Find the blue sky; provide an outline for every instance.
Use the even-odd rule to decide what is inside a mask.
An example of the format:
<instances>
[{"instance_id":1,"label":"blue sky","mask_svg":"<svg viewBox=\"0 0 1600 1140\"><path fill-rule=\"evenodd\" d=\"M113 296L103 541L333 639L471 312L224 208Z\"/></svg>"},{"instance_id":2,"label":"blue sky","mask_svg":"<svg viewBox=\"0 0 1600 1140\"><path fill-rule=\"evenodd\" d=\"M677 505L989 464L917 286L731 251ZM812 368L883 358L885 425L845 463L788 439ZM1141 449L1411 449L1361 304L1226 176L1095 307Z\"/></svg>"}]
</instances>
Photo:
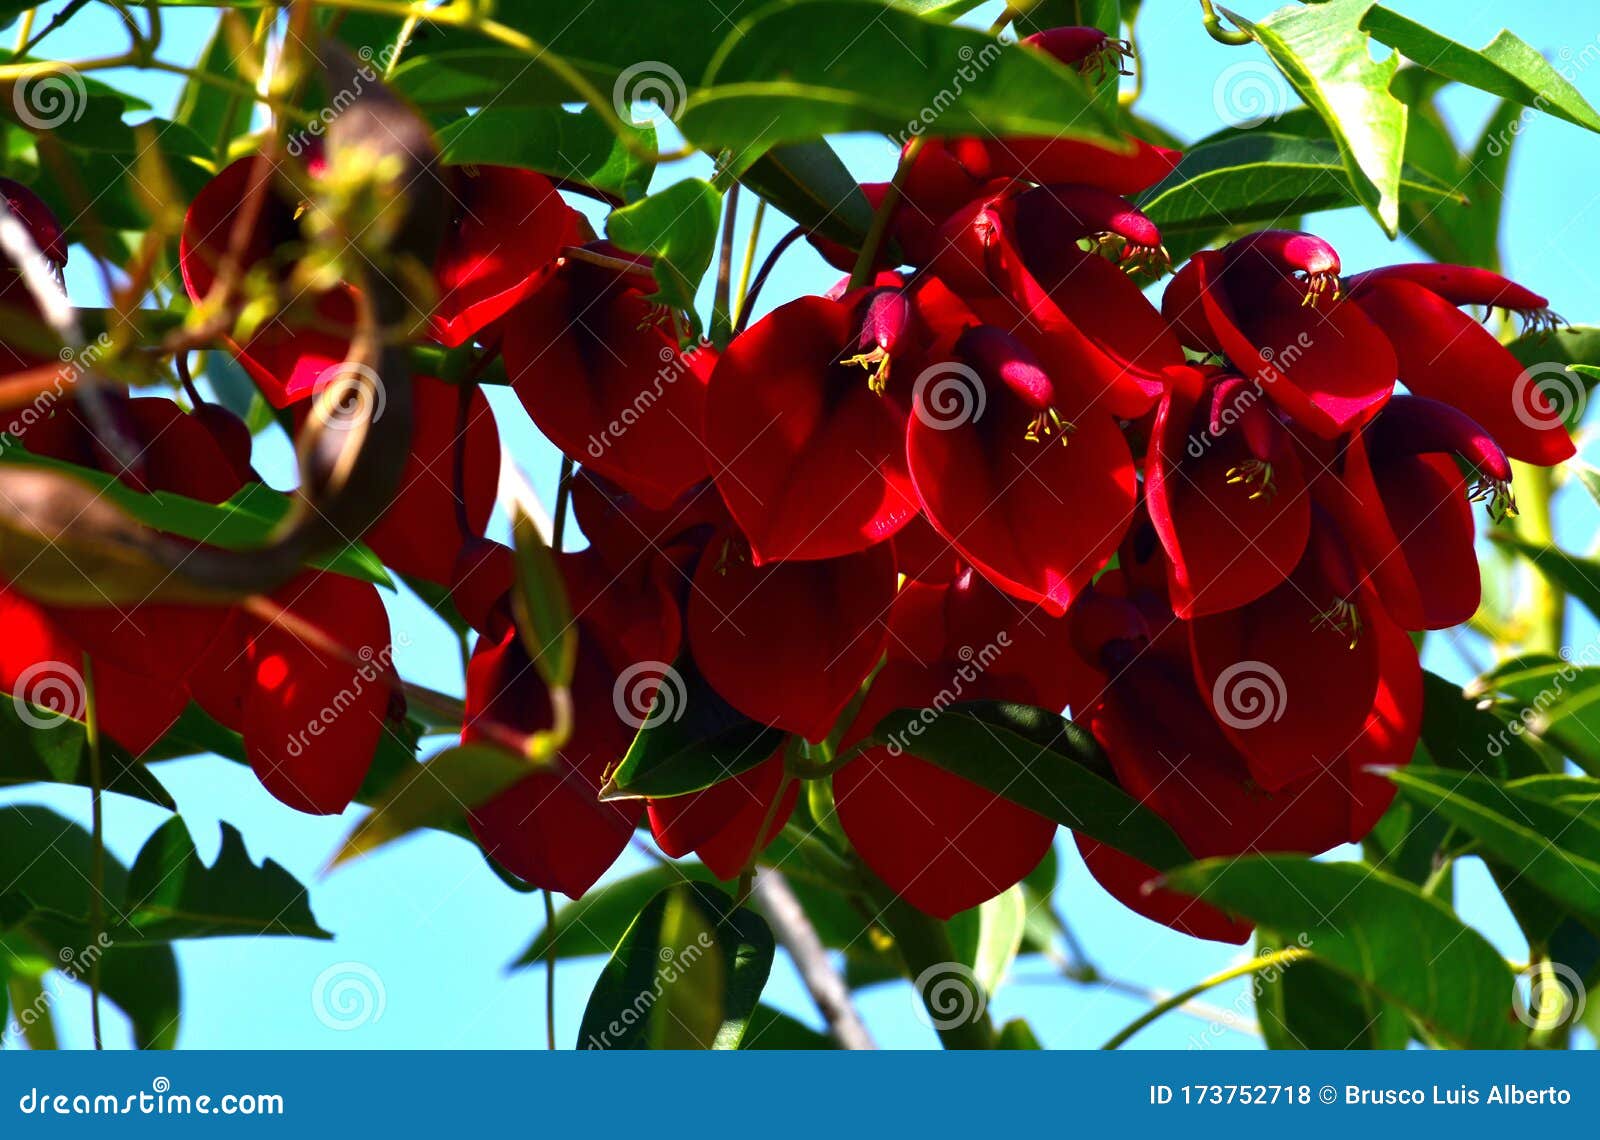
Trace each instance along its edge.
<instances>
[{"instance_id":1,"label":"blue sky","mask_svg":"<svg viewBox=\"0 0 1600 1140\"><path fill-rule=\"evenodd\" d=\"M178 949L185 1001L180 1046L187 1048L543 1048L545 1015L543 970L506 973L543 921L540 898L508 890L465 841L432 834L413 838L323 879L320 870L360 812L325 820L294 813L269 797L248 770L214 757L160 765L204 856L214 857L222 819L241 828L254 858L272 857L309 884L316 916L337 940L231 939L184 943ZM1575 323L1600 323L1600 178L1600 142L1577 127L1535 115L1526 122L1512 160L1503 246L1511 275L1551 297L1554 308ZM1174 934L1123 909L1099 890L1065 842L1057 900L1094 961L1106 972L1153 989L1178 990L1236 960L1240 951ZM1141 111L1184 138L1196 138L1225 126L1211 97L1221 72L1260 50L1216 45L1201 30L1197 6L1184 0L1149 0L1136 38L1146 73ZM1505 23L1558 62L1595 58L1594 6L1578 0L1509 6L1489 0L1397 0L1390 6L1460 41L1481 46ZM1142 1001L1061 980L1038 958L1021 961L991 1007L998 1019L1024 1015L1050 1047L1094 1047L1143 1010ZM430 686L459 692L460 664L453 635L414 598L403 594L390 600L401 671ZM382 983L383 1015L349 1032L331 1030L316 1016L312 994L319 975L343 963L357 963ZM1314 227L1340 250L1347 271L1421 256L1406 243L1389 243L1365 213L1350 209L1318 217ZM914 1017L910 987L898 983L861 992L860 1008L883 1046L926 1047L934 1034ZM505 391L494 394L502 432L544 501L551 502L557 458ZM1460 875L1460 910L1515 960L1527 950L1482 868L1473 863ZM787 254L763 295L761 309L830 286L837 277L803 243ZM112 796L107 803L107 838L114 855L128 862L166 814L142 803ZM45 45L58 58L100 55L121 38L109 10L94 5ZM563 963L558 974L558 1039L570 1045L600 960ZM164 10L165 59L193 59L211 28L213 10ZM61 1043L79 1048L89 1043L87 991L60 980L53 984ZM888 177L896 151L881 139L847 138L838 149L861 179ZM34 787L0 792L0 803L39 803L86 822L88 796L80 789ZM814 1025L820 1019L781 955L765 999ZM1595 531L1594 505L1570 493L1561 504L1557 527L1571 547L1586 549ZM1204 1023L1174 1014L1141 1033L1134 1045L1184 1048L1205 1031ZM1493 101L1475 92L1452 90L1444 100L1458 138L1475 134ZM175 77L112 73L111 78L167 112L182 82ZM281 486L292 476L287 443L269 435L257 443L263 472ZM1470 672L1461 654L1436 635L1425 653L1429 668L1463 680ZM77 299L95 304L98 288L80 257L68 278ZM1241 984L1212 992L1211 1002L1252 1015ZM1592 102L1600 102L1600 75L1581 69L1570 78ZM692 160L659 171L656 184L708 169ZM1252 1047L1252 1037L1227 1031L1206 1041L1213 1047ZM108 1008L108 1044L127 1044L126 1025ZM1569 635L1575 645L1595 638L1597 630L1587 616ZM642 869L646 859L629 851L612 875ZM1275 4L1237 0L1243 15L1262 16ZM763 254L785 229L772 224L763 237ZM985 23L992 5L970 20Z\"/></svg>"}]
</instances>

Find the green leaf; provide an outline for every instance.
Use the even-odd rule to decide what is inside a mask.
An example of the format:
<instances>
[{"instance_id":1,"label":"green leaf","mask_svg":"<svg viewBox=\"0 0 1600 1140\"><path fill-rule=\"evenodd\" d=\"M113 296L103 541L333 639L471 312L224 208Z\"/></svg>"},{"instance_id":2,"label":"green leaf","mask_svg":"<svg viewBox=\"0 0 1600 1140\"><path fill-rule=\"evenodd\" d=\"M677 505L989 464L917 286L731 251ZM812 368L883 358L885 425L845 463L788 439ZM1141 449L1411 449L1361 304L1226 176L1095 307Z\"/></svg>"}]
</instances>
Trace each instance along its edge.
<instances>
[{"instance_id":1,"label":"green leaf","mask_svg":"<svg viewBox=\"0 0 1600 1140\"><path fill-rule=\"evenodd\" d=\"M999 1031L996 1048L1004 1050L1013 1050L1035 1051L1043 1048L1031 1027L1024 1019L1017 1018L1005 1023Z\"/></svg>"},{"instance_id":2,"label":"green leaf","mask_svg":"<svg viewBox=\"0 0 1600 1140\"><path fill-rule=\"evenodd\" d=\"M248 101L216 84L192 76L185 82L173 115L174 121L190 129L201 139L216 144L222 154L237 134L249 129L252 109ZM254 67L260 67L260 52L249 48L250 28L234 10L223 10L194 67L199 74L218 79L243 82L240 63L249 57Z\"/></svg>"},{"instance_id":3,"label":"green leaf","mask_svg":"<svg viewBox=\"0 0 1600 1140\"><path fill-rule=\"evenodd\" d=\"M746 1031L739 1048L743 1050L830 1050L838 1048L833 1038L827 1034L810 1028L793 1017L765 1005L758 1005L750 1017Z\"/></svg>"},{"instance_id":4,"label":"green leaf","mask_svg":"<svg viewBox=\"0 0 1600 1140\"><path fill-rule=\"evenodd\" d=\"M443 161L454 164L502 165L534 170L560 180L585 186L625 203L643 197L655 169L653 162L637 157L591 107L573 113L559 107L511 108L492 106L442 127L437 134ZM647 124L628 128L636 147L653 152L656 146L656 129Z\"/></svg>"},{"instance_id":5,"label":"green leaf","mask_svg":"<svg viewBox=\"0 0 1600 1140\"><path fill-rule=\"evenodd\" d=\"M1515 731L1502 719L1487 709L1478 707L1478 702L1453 683L1425 670L1422 740L1435 765L1469 771L1480 771L1508 777L1535 775L1546 770L1544 764L1523 738L1521 730Z\"/></svg>"},{"instance_id":6,"label":"green leaf","mask_svg":"<svg viewBox=\"0 0 1600 1140\"><path fill-rule=\"evenodd\" d=\"M145 494L132 489L110 474L31 454L10 448L0 462L62 471L85 483L145 525L182 537L226 549L245 550L266 545L277 525L289 514L291 498L261 483L250 483L222 504L214 504L167 492ZM364 544L342 544L338 551L312 561L312 565L393 589L395 585L380 561Z\"/></svg>"},{"instance_id":7,"label":"green leaf","mask_svg":"<svg viewBox=\"0 0 1600 1140\"><path fill-rule=\"evenodd\" d=\"M652 298L685 313L694 314L696 293L717 248L722 195L709 182L687 177L646 198L609 214L606 224L607 236L624 250L653 256L658 293Z\"/></svg>"},{"instance_id":8,"label":"green leaf","mask_svg":"<svg viewBox=\"0 0 1600 1140\"><path fill-rule=\"evenodd\" d=\"M1580 481L1593 500L1600 506L1600 470L1581 462L1574 461L1570 465L1577 475Z\"/></svg>"},{"instance_id":9,"label":"green leaf","mask_svg":"<svg viewBox=\"0 0 1600 1140\"><path fill-rule=\"evenodd\" d=\"M1381 63L1372 60L1369 37L1361 28L1361 20L1372 6L1371 0L1330 0L1305 7L1288 6L1255 24L1224 9L1223 13L1257 41L1305 102L1321 116L1337 144L1355 195L1392 238L1398 231L1400 186L1407 110L1388 90L1400 61L1392 55Z\"/></svg>"},{"instance_id":10,"label":"green leaf","mask_svg":"<svg viewBox=\"0 0 1600 1140\"><path fill-rule=\"evenodd\" d=\"M832 239L851 248L859 248L871 224L873 211L859 184L827 142L821 139L772 147L736 176L737 180L811 233Z\"/></svg>"},{"instance_id":11,"label":"green leaf","mask_svg":"<svg viewBox=\"0 0 1600 1140\"><path fill-rule=\"evenodd\" d=\"M84 722L24 703L20 707L13 695L0 696L0 787L49 782L90 787L91 780ZM146 765L110 739L102 742L103 788L174 810L176 805L170 794ZM22 708L27 708L31 719L46 726L38 727L22 720Z\"/></svg>"},{"instance_id":12,"label":"green leaf","mask_svg":"<svg viewBox=\"0 0 1600 1140\"><path fill-rule=\"evenodd\" d=\"M519 968L540 964L553 952L557 960L609 954L616 949L633 920L652 898L674 885L690 880L712 883L711 874L697 863L676 863L656 866L637 874L603 884L556 909L554 923L542 929L512 967Z\"/></svg>"},{"instance_id":13,"label":"green leaf","mask_svg":"<svg viewBox=\"0 0 1600 1140\"><path fill-rule=\"evenodd\" d=\"M744 772L772 756L785 740L784 731L755 722L727 704L686 657L661 673L654 704L628 751L602 791L602 799L681 795L700 790Z\"/></svg>"},{"instance_id":14,"label":"green leaf","mask_svg":"<svg viewBox=\"0 0 1600 1140\"><path fill-rule=\"evenodd\" d=\"M1312 958L1295 962L1291 967L1256 974L1254 986L1258 1020L1267 1046L1273 1049L1405 1049L1409 1039L1409 1027L1403 1011L1382 1000L1341 973ZM1264 929L1257 931L1257 954L1266 954L1291 942Z\"/></svg>"},{"instance_id":15,"label":"green leaf","mask_svg":"<svg viewBox=\"0 0 1600 1140\"><path fill-rule=\"evenodd\" d=\"M735 908L730 898L715 888L700 883L681 883L659 893L641 910L599 977L586 1008L579 1031L578 1047L592 1049L639 1048L738 1048L769 974L775 945L764 920L746 908Z\"/></svg>"},{"instance_id":16,"label":"green leaf","mask_svg":"<svg viewBox=\"0 0 1600 1140\"><path fill-rule=\"evenodd\" d=\"M1600 131L1600 115L1586 102L1573 85L1536 50L1508 31L1502 30L1483 48L1476 51L1437 33L1388 8L1373 5L1362 20L1361 27L1401 55L1449 79L1471 86L1527 107L1539 109L1593 131Z\"/></svg>"},{"instance_id":17,"label":"green leaf","mask_svg":"<svg viewBox=\"0 0 1600 1140\"><path fill-rule=\"evenodd\" d=\"M1331 141L1260 130L1243 131L1191 148L1171 174L1143 194L1137 204L1164 232L1235 225L1275 224L1298 214L1360 204L1351 187L1337 145ZM1408 201L1420 201L1419 210L1431 211L1454 199L1458 205L1465 200L1447 185L1415 168L1402 169L1400 184Z\"/></svg>"},{"instance_id":18,"label":"green leaf","mask_svg":"<svg viewBox=\"0 0 1600 1140\"><path fill-rule=\"evenodd\" d=\"M1593 924L1600 924L1600 824L1583 812L1523 791L1515 785L1461 772L1412 767L1388 773L1402 794L1444 815L1458 827L1478 839L1487 853L1524 875L1529 883Z\"/></svg>"},{"instance_id":19,"label":"green leaf","mask_svg":"<svg viewBox=\"0 0 1600 1140\"><path fill-rule=\"evenodd\" d=\"M1462 1048L1520 1048L1526 1033L1511 1014L1513 972L1479 932L1463 924L1447 907L1406 882L1358 863L1314 862L1299 856L1275 855L1206 860L1167 873L1166 885L1281 932L1293 932L1319 961L1373 990L1379 997L1407 1010L1432 1034Z\"/></svg>"},{"instance_id":20,"label":"green leaf","mask_svg":"<svg viewBox=\"0 0 1600 1140\"><path fill-rule=\"evenodd\" d=\"M1458 204L1428 202L1406 194L1401 206L1402 231L1435 260L1499 270L1501 263L1498 241L1505 184L1519 111L1513 103L1501 101L1468 153L1460 154L1441 113L1430 96L1407 97L1398 79L1408 76L1432 77L1418 67L1401 71L1394 89L1409 106L1405 156L1407 164L1435 176L1465 200ZM1419 81L1408 85L1418 90L1430 86Z\"/></svg>"},{"instance_id":21,"label":"green leaf","mask_svg":"<svg viewBox=\"0 0 1600 1140\"><path fill-rule=\"evenodd\" d=\"M576 663L578 630L570 608L563 579L554 554L531 517L519 507L513 509L511 522L515 569L512 598L517 627L528 654L544 683L552 689L566 689L571 683Z\"/></svg>"},{"instance_id":22,"label":"green leaf","mask_svg":"<svg viewBox=\"0 0 1600 1140\"><path fill-rule=\"evenodd\" d=\"M992 37L973 30L937 24L897 9L881 9L862 0L814 0L768 6L729 35L677 121L687 138L709 151L731 150L738 154L843 131L886 131L902 141L914 134L1022 135L1091 139L1122 145L1114 124L1077 73L1040 53L1007 48Z\"/></svg>"},{"instance_id":23,"label":"green leaf","mask_svg":"<svg viewBox=\"0 0 1600 1140\"><path fill-rule=\"evenodd\" d=\"M958 961L972 968L984 992L992 995L1002 984L1021 946L1027 919L1027 906L1020 886L1014 885L1009 889L977 906L957 914L946 925Z\"/></svg>"},{"instance_id":24,"label":"green leaf","mask_svg":"<svg viewBox=\"0 0 1600 1140\"><path fill-rule=\"evenodd\" d=\"M427 763L404 770L398 780L386 789L368 816L353 828L330 863L330 869L350 861L423 828L440 827L461 821L470 810L537 770L528 758L500 748L470 744L443 749Z\"/></svg>"},{"instance_id":25,"label":"green leaf","mask_svg":"<svg viewBox=\"0 0 1600 1140\"><path fill-rule=\"evenodd\" d=\"M260 867L251 861L241 834L230 823L221 823L222 843L216 862L208 867L199 856L184 820L175 816L154 833L141 850L127 879L127 910L121 927L147 940L158 941L238 935L282 935L332 939L315 921L305 887L279 864L268 858Z\"/></svg>"},{"instance_id":26,"label":"green leaf","mask_svg":"<svg viewBox=\"0 0 1600 1140\"><path fill-rule=\"evenodd\" d=\"M1552 545L1532 542L1512 534L1497 531L1491 535L1495 541L1523 556L1553 585L1579 601L1594 614L1600 617L1600 560L1574 555Z\"/></svg>"},{"instance_id":27,"label":"green leaf","mask_svg":"<svg viewBox=\"0 0 1600 1140\"><path fill-rule=\"evenodd\" d=\"M901 749L1067 827L1112 846L1161 870L1188 861L1190 856L1168 824L1111 781L1108 765L1089 733L1056 714L1025 706L995 702L956 703L930 718L928 709L901 709L880 720L872 737L886 746Z\"/></svg>"},{"instance_id":28,"label":"green leaf","mask_svg":"<svg viewBox=\"0 0 1600 1140\"><path fill-rule=\"evenodd\" d=\"M1587 667L1557 658L1545 659L1529 657L1508 662L1475 682L1474 690L1502 696L1496 711L1508 719L1510 736L1536 740L1559 750L1592 772L1600 772L1600 747L1594 734L1600 727L1600 668ZM1542 770L1521 768L1504 774L1508 776L1540 775Z\"/></svg>"}]
</instances>

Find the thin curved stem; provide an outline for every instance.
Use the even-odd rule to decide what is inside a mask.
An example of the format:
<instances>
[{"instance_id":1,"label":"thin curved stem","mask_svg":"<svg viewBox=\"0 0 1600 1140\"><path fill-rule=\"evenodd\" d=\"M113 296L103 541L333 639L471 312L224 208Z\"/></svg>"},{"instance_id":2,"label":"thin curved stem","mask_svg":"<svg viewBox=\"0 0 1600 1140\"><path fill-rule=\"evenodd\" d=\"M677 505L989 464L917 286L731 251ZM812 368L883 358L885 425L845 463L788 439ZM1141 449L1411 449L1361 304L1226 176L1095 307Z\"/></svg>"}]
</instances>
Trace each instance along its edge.
<instances>
[{"instance_id":1,"label":"thin curved stem","mask_svg":"<svg viewBox=\"0 0 1600 1140\"><path fill-rule=\"evenodd\" d=\"M734 335L742 333L748 324L756 301L779 258L791 245L805 234L803 227L796 226L777 242L759 269L741 306L738 319L734 327Z\"/></svg>"},{"instance_id":2,"label":"thin curved stem","mask_svg":"<svg viewBox=\"0 0 1600 1140\"><path fill-rule=\"evenodd\" d=\"M924 136L919 135L908 143L902 153L896 171L876 210L851 274L848 287L853 290L866 284L871 279L873 268L887 232L889 223L899 203L905 182L924 144Z\"/></svg>"},{"instance_id":3,"label":"thin curved stem","mask_svg":"<svg viewBox=\"0 0 1600 1140\"><path fill-rule=\"evenodd\" d=\"M1102 1046L1102 1050L1116 1050L1144 1028L1168 1012L1179 1008L1204 992L1230 981L1270 968L1287 965L1309 956L1310 952L1302 947L1293 947L1260 956L1240 965L1213 975L1155 1005L1111 1038Z\"/></svg>"},{"instance_id":4,"label":"thin curved stem","mask_svg":"<svg viewBox=\"0 0 1600 1140\"><path fill-rule=\"evenodd\" d=\"M548 1051L556 1051L556 1023L555 1012L557 956L556 939L550 938L545 953L546 977L546 1042ZM546 931L553 930L555 921L555 910L551 891L545 888L542 892L546 921Z\"/></svg>"},{"instance_id":5,"label":"thin curved stem","mask_svg":"<svg viewBox=\"0 0 1600 1140\"><path fill-rule=\"evenodd\" d=\"M97 1051L104 1048L101 1021L101 964L105 931L104 895L105 857L103 818L103 753L92 663L86 652L82 659L85 712L85 732L90 768L92 854L89 929L95 956L90 965L91 1019L93 1046Z\"/></svg>"},{"instance_id":6,"label":"thin curved stem","mask_svg":"<svg viewBox=\"0 0 1600 1140\"><path fill-rule=\"evenodd\" d=\"M1243 30L1223 27L1221 18L1214 8L1212 0L1200 0L1202 11L1202 22L1208 34L1216 41L1229 46L1240 46L1253 42L1253 37Z\"/></svg>"}]
</instances>

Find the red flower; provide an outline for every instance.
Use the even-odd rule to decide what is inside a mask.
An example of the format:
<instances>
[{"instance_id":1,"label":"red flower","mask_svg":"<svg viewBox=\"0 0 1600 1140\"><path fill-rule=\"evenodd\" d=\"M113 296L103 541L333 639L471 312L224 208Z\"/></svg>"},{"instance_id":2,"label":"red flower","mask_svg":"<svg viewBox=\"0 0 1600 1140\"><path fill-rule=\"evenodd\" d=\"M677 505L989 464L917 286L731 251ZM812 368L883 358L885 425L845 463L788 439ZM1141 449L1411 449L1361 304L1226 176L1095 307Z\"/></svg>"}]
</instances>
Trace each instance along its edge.
<instances>
[{"instance_id":1,"label":"red flower","mask_svg":"<svg viewBox=\"0 0 1600 1140\"><path fill-rule=\"evenodd\" d=\"M1488 431L1510 457L1546 467L1571 457L1575 450L1559 401L1573 393L1557 393L1554 401L1506 348L1477 323L1458 310L1459 305L1501 306L1517 312L1534 327L1549 326L1559 320L1548 311L1546 299L1488 271L1449 265L1402 265L1360 273L1349 280L1350 296L1387 335L1398 361L1398 377L1414 394L1455 405Z\"/></svg>"},{"instance_id":2,"label":"red flower","mask_svg":"<svg viewBox=\"0 0 1600 1140\"><path fill-rule=\"evenodd\" d=\"M1114 419L1083 401L1077 391L1061 389L1024 345L998 329L984 326L962 332L946 365L929 367L920 375L906 445L913 482L927 520L968 561L1008 593L1059 613L1109 557L1123 535L1135 501L1136 484L1131 455Z\"/></svg>"},{"instance_id":3,"label":"red flower","mask_svg":"<svg viewBox=\"0 0 1600 1140\"><path fill-rule=\"evenodd\" d=\"M55 361L54 336L48 332L32 290L6 254L0 252L0 376ZM10 179L0 177L0 195L11 213L22 224L54 275L59 276L68 259L68 247L64 232L48 206L30 189Z\"/></svg>"},{"instance_id":4,"label":"red flower","mask_svg":"<svg viewBox=\"0 0 1600 1140\"><path fill-rule=\"evenodd\" d=\"M880 393L878 383L845 360L859 354L863 303L871 293L836 300L809 296L783 305L733 341L712 374L705 409L705 438L718 490L749 541L757 566L774 560L831 558L860 551L893 535L916 511L904 460L904 411Z\"/></svg>"},{"instance_id":5,"label":"red flower","mask_svg":"<svg viewBox=\"0 0 1600 1140\"><path fill-rule=\"evenodd\" d=\"M1299 562L1306 545L1311 510L1302 465L1293 440L1256 387L1237 375L1186 368L1171 371L1171 384L1156 413L1145 470L1148 511L1168 556L1169 594L1174 611L1181 618L1216 613L1249 603L1278 586Z\"/></svg>"},{"instance_id":6,"label":"red flower","mask_svg":"<svg viewBox=\"0 0 1600 1140\"><path fill-rule=\"evenodd\" d=\"M713 539L700 558L687 610L688 637L695 662L717 693L746 716L815 741L823 739L882 654L888 613L896 590L894 556L887 544L838 558L757 565L735 533Z\"/></svg>"},{"instance_id":7,"label":"red flower","mask_svg":"<svg viewBox=\"0 0 1600 1140\"><path fill-rule=\"evenodd\" d=\"M782 751L740 774L696 793L648 801L648 812L652 832L661 851L674 858L694 853L721 880L736 879L754 856L766 847L787 822L796 804L800 785L797 781L785 779ZM781 789L783 801L773 808Z\"/></svg>"},{"instance_id":8,"label":"red flower","mask_svg":"<svg viewBox=\"0 0 1600 1140\"><path fill-rule=\"evenodd\" d=\"M1262 230L1221 249L1198 253L1171 279L1163 298L1163 313L1189 348L1225 355L1238 372L1259 380L1272 400L1297 423L1328 439L1369 419L1388 398L1396 377L1395 349L1361 307L1338 297L1339 258L1330 245L1310 234Z\"/></svg>"},{"instance_id":9,"label":"red flower","mask_svg":"<svg viewBox=\"0 0 1600 1140\"><path fill-rule=\"evenodd\" d=\"M667 312L646 298L654 286L647 269L624 273L570 257L562 260L545 287L505 318L503 346L507 372L521 402L534 422L557 446L653 508L663 508L709 472L700 436L708 378L716 359L714 351L701 345L680 352ZM598 247L609 256L628 257L602 245Z\"/></svg>"}]
</instances>

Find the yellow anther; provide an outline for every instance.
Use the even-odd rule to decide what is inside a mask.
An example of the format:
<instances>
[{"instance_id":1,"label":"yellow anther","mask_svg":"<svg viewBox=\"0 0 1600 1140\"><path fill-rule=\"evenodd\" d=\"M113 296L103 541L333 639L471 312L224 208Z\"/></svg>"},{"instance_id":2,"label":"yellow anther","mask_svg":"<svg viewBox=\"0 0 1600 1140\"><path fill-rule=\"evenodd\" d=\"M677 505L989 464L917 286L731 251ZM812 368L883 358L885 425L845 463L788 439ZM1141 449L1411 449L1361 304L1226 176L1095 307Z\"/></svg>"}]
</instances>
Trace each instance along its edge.
<instances>
[{"instance_id":1,"label":"yellow anther","mask_svg":"<svg viewBox=\"0 0 1600 1140\"><path fill-rule=\"evenodd\" d=\"M1314 628L1321 628L1324 624L1343 635L1348 636L1348 648L1353 650L1358 645L1362 626L1360 614L1354 602L1341 598L1336 598L1328 609L1317 614L1314 619Z\"/></svg>"},{"instance_id":2,"label":"yellow anther","mask_svg":"<svg viewBox=\"0 0 1600 1140\"><path fill-rule=\"evenodd\" d=\"M1270 502L1277 492L1273 468L1270 463L1255 458L1229 468L1225 473L1226 481L1229 485L1241 484L1250 489L1249 500L1264 499Z\"/></svg>"},{"instance_id":3,"label":"yellow anther","mask_svg":"<svg viewBox=\"0 0 1600 1140\"><path fill-rule=\"evenodd\" d=\"M1029 442L1037 443L1058 432L1061 437L1060 441L1064 447L1068 444L1070 435L1076 431L1075 425L1069 421L1065 421L1053 408L1046 408L1035 416L1030 422L1024 438Z\"/></svg>"},{"instance_id":4,"label":"yellow anther","mask_svg":"<svg viewBox=\"0 0 1600 1140\"><path fill-rule=\"evenodd\" d=\"M874 394L883 395L887 388L890 374L891 357L886 349L880 346L868 352L859 354L844 359L840 362L845 365L858 365L868 372L868 387Z\"/></svg>"}]
</instances>

